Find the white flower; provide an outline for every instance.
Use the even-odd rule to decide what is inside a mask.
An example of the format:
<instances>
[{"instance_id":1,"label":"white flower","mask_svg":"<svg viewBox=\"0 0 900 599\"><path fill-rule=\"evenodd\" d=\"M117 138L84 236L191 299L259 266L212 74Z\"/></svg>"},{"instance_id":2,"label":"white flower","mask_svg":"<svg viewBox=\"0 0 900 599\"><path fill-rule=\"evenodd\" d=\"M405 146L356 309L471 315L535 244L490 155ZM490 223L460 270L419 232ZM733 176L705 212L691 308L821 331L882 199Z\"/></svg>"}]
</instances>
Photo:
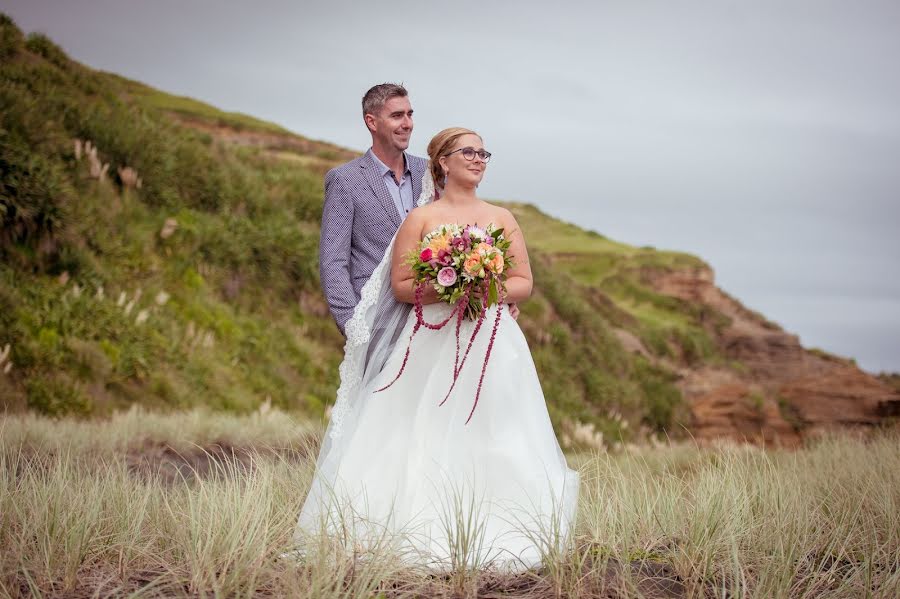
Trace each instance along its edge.
<instances>
[{"instance_id":1,"label":"white flower","mask_svg":"<svg viewBox=\"0 0 900 599\"><path fill-rule=\"evenodd\" d=\"M459 236L462 232L462 227L456 223L445 224L439 225L423 237L422 244L423 247L427 245L434 237L441 235Z\"/></svg>"},{"instance_id":2,"label":"white flower","mask_svg":"<svg viewBox=\"0 0 900 599\"><path fill-rule=\"evenodd\" d=\"M468 230L470 235L470 236L477 237L480 239L486 238L486 233L484 229L476 226L470 226Z\"/></svg>"}]
</instances>

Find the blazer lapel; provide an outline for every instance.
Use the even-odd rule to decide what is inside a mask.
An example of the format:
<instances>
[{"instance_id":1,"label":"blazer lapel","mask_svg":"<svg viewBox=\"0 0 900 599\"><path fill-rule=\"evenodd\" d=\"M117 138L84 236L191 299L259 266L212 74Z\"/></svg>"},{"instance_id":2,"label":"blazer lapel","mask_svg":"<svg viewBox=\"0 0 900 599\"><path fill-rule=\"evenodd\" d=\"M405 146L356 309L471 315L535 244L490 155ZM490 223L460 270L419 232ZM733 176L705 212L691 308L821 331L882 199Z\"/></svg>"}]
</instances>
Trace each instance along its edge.
<instances>
[{"instance_id":1,"label":"blazer lapel","mask_svg":"<svg viewBox=\"0 0 900 599\"><path fill-rule=\"evenodd\" d=\"M417 161L410 164L410 169L412 180L413 206L416 207L421 193L423 172L416 168Z\"/></svg>"},{"instance_id":2,"label":"blazer lapel","mask_svg":"<svg viewBox=\"0 0 900 599\"><path fill-rule=\"evenodd\" d=\"M385 211L398 229L401 223L401 219L390 193L387 188L383 179L378 176L378 172L372 160L367 156L368 159L360 163L365 172L369 184L374 194L381 204Z\"/></svg>"}]
</instances>

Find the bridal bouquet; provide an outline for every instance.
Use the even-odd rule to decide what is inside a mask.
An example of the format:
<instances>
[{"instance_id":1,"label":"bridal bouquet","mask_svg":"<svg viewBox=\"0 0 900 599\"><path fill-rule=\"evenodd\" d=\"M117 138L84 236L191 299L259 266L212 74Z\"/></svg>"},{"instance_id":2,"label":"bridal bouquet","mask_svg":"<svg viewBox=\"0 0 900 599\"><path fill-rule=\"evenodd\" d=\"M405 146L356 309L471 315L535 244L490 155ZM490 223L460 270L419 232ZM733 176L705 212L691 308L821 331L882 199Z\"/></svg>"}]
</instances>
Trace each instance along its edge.
<instances>
[{"instance_id":1,"label":"bridal bouquet","mask_svg":"<svg viewBox=\"0 0 900 599\"><path fill-rule=\"evenodd\" d=\"M498 303L505 278L505 271L511 266L508 251L510 243L503 235L503 229L497 229L490 225L485 228L469 225L464 227L456 224L446 224L439 226L424 237L418 252L408 258L408 262L414 273L417 286L430 284L435 288L440 299L450 304L457 304L463 299L462 307L466 316L473 320L479 319L484 307L490 307ZM487 302L482 306L485 293Z\"/></svg>"},{"instance_id":2,"label":"bridal bouquet","mask_svg":"<svg viewBox=\"0 0 900 599\"><path fill-rule=\"evenodd\" d=\"M419 247L406 260L414 273L416 320L400 370L392 382L376 392L386 390L401 376L408 360L412 339L421 326L434 330L440 330L456 317L456 353L453 370L453 381L446 395L439 405L444 405L454 387L476 337L484 322L487 309L494 305L498 305L473 406L466 423L470 421L478 402L484 376L499 323L506 290L504 285L506 274L512 263L509 253L510 241L504 237L504 230L490 225L484 228L473 225L444 224L438 226L424 237ZM455 306L447 318L440 323L429 323L424 321L422 298L427 285L433 286L441 300ZM460 357L460 337L461 325L464 318L474 319L475 325L464 354Z\"/></svg>"}]
</instances>

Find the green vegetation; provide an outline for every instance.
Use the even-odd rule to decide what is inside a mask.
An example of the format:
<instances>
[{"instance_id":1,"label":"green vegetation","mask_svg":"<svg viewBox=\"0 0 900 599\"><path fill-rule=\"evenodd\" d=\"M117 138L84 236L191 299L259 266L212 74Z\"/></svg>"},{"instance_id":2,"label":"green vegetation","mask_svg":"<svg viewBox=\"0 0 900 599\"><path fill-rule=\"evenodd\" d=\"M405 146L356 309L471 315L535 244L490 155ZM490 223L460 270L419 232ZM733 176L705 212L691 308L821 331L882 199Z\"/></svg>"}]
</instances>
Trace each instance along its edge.
<instances>
[{"instance_id":1,"label":"green vegetation","mask_svg":"<svg viewBox=\"0 0 900 599\"><path fill-rule=\"evenodd\" d=\"M687 412L675 383L676 376L661 364L661 360L693 366L705 362L722 362L707 321L721 327L725 317L701 306L655 292L645 279L649 275L684 269L706 268L706 264L692 255L630 246L547 216L530 204L510 203L510 207L526 236L536 283L533 299L523 306L522 328L528 334L536 364L542 374L542 383L551 402L551 414L559 427L569 420L592 423L612 442L631 439L635 431L626 429L609 414L623 414L625 423L636 424L649 431L682 433L679 425L687 425ZM614 332L615 328L633 335L655 360L627 353Z\"/></svg>"},{"instance_id":2,"label":"green vegetation","mask_svg":"<svg viewBox=\"0 0 900 599\"><path fill-rule=\"evenodd\" d=\"M167 94L140 83L111 75L119 79L125 90L143 105L174 113L187 118L205 121L211 124L231 127L237 130L252 130L291 135L289 131L275 124L264 121L242 113L221 111L207 104L188 97Z\"/></svg>"},{"instance_id":3,"label":"green vegetation","mask_svg":"<svg viewBox=\"0 0 900 599\"><path fill-rule=\"evenodd\" d=\"M0 66L0 171L3 180L0 202L0 346L10 345L0 396L5 407L29 407L48 414L101 414L136 403L161 407L202 405L240 411L254 409L267 398L279 406L320 414L336 388L340 336L325 318L300 311L297 304L319 294L316 258L322 189L320 175L268 157L262 149L226 147L170 120L156 104L134 94L134 85L69 61L57 46L40 34L24 37L5 16L2 23L3 54L7 57ZM97 148L95 166L84 143ZM133 169L141 179L139 188L125 168Z\"/></svg>"},{"instance_id":4,"label":"green vegetation","mask_svg":"<svg viewBox=\"0 0 900 599\"><path fill-rule=\"evenodd\" d=\"M12 410L31 409L48 414L102 415L137 403L162 409L202 405L232 411L251 411L268 399L281 408L320 418L334 398L343 342L328 313L318 282L317 256L323 173L353 153L287 132L281 127L164 92L69 60L58 46L41 34L25 36L7 16L0 19L0 220L0 350L11 348L0 364L0 405ZM509 203L529 241L536 286L533 298L523 304L520 323L530 343L556 429L577 444L575 431L587 425L611 444L659 432L680 435L688 418L673 373L675 367L722 361L712 336L727 320L703 307L655 292L649 278L674 271L706 268L702 261L688 254L633 247L549 217L530 205ZM624 348L623 335L641 347ZM240 132L253 140L234 142Z\"/></svg>"}]
</instances>

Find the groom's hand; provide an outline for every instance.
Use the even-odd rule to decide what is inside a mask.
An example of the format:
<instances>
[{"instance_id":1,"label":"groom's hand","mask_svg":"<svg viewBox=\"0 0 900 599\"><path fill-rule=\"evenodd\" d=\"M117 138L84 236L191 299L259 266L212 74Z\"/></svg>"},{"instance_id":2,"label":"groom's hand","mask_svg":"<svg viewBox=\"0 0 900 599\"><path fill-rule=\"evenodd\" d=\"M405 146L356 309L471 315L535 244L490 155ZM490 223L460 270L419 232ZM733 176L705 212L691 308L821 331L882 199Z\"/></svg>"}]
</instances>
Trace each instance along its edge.
<instances>
[{"instance_id":1,"label":"groom's hand","mask_svg":"<svg viewBox=\"0 0 900 599\"><path fill-rule=\"evenodd\" d=\"M508 303L510 314L516 321L520 313L520 311L516 303L510 303L509 305Z\"/></svg>"}]
</instances>

